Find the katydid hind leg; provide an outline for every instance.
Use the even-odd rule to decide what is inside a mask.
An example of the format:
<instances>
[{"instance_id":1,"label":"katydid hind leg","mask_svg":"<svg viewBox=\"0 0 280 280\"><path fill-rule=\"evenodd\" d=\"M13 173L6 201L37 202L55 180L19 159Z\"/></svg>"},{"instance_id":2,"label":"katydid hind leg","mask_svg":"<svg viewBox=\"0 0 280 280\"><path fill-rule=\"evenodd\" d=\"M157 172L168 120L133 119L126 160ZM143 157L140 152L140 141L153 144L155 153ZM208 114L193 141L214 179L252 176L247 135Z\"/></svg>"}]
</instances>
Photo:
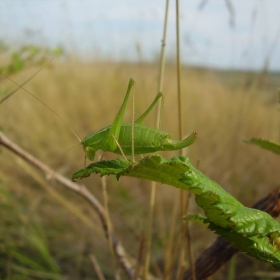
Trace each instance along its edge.
<instances>
[{"instance_id":1,"label":"katydid hind leg","mask_svg":"<svg viewBox=\"0 0 280 280\"><path fill-rule=\"evenodd\" d=\"M145 112L139 117L135 120L135 123L140 124L142 123L147 116L157 103L161 97L162 98L163 98L163 94L160 92L159 92L151 104Z\"/></svg>"},{"instance_id":2,"label":"katydid hind leg","mask_svg":"<svg viewBox=\"0 0 280 280\"><path fill-rule=\"evenodd\" d=\"M117 144L115 140L118 140L122 123L124 112L127 105L128 99L130 95L132 88L135 84L135 80L132 78L130 78L130 79L125 97L121 106L111 126L109 133L109 138L107 144L109 148L108 150L114 151L117 147ZM114 135L114 137L111 137L111 135Z\"/></svg>"}]
</instances>

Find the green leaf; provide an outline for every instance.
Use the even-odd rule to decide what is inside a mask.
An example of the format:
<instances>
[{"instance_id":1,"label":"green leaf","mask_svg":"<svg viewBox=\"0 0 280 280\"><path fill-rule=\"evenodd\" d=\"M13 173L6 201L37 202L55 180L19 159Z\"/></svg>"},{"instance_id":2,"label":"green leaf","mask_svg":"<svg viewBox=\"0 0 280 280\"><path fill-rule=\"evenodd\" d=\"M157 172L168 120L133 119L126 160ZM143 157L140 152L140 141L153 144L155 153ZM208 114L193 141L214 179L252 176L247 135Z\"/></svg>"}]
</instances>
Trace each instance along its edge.
<instances>
[{"instance_id":1,"label":"green leaf","mask_svg":"<svg viewBox=\"0 0 280 280\"><path fill-rule=\"evenodd\" d=\"M218 234L223 238L228 241L232 243L235 248L240 250L250 255L266 262L270 263L274 266L280 268L280 254L279 247L273 244L271 237L267 236L262 237L257 235L249 237L237 233L233 230L221 228L212 223L207 219L202 220L201 217L198 217L197 220L206 224L209 229L214 232Z\"/></svg>"},{"instance_id":2,"label":"green leaf","mask_svg":"<svg viewBox=\"0 0 280 280\"><path fill-rule=\"evenodd\" d=\"M192 215L190 219L199 221L207 225L208 228L233 243L234 247L249 254L249 255L270 263L276 267L280 267L280 251L278 246L280 237L280 224L274 220L271 216L264 212L256 209L249 208L244 206L216 183L192 166L188 158L184 157L174 157L166 159L158 155L151 155L145 157L138 162L133 162L122 159L116 159L108 161L101 161L90 164L85 170L81 169L72 176L73 181L89 176L93 173L98 173L102 176L107 175L115 175L118 180L120 176L126 176L149 180L169 185L192 192L195 196L197 204L203 208L206 217L199 215Z\"/></svg>"},{"instance_id":3,"label":"green leaf","mask_svg":"<svg viewBox=\"0 0 280 280\"><path fill-rule=\"evenodd\" d=\"M82 169L76 172L72 177L72 181L77 181L83 178L89 177L92 173L99 173L101 177L102 176L107 175L114 175L118 178L122 175L123 175L125 171L129 169L130 163L127 161L123 159L114 159L116 160L106 161L102 161L93 163L89 165L84 169Z\"/></svg>"},{"instance_id":4,"label":"green leaf","mask_svg":"<svg viewBox=\"0 0 280 280\"><path fill-rule=\"evenodd\" d=\"M244 140L244 142L249 144L253 144L277 154L280 154L280 145L267 140L253 138L249 140Z\"/></svg>"}]
</instances>

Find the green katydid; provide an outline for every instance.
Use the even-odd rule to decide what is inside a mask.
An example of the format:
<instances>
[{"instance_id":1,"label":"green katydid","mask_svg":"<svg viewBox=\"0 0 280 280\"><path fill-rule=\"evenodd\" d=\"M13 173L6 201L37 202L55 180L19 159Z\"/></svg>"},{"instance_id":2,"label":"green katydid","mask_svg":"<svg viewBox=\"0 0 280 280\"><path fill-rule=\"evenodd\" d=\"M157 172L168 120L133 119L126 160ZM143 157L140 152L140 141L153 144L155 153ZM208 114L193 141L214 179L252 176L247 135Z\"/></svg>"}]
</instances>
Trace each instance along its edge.
<instances>
[{"instance_id":1,"label":"green katydid","mask_svg":"<svg viewBox=\"0 0 280 280\"><path fill-rule=\"evenodd\" d=\"M132 77L129 82L128 88L123 102L112 124L86 137L81 141L77 135L67 122L65 121L46 104L23 87L30 79L30 78L21 85L13 81L18 87L13 93L20 88L24 90L49 109L58 117L63 121L83 146L85 153L85 157L92 161L93 161L97 150L108 151L118 154L129 155L136 155L160 151L169 151L181 149L190 145L195 141L197 134L194 132L184 139L180 141L174 141L170 139L171 135L158 129L154 129L142 125L143 121L159 100L163 96L162 93L158 93L154 100L148 108L133 124L127 123L122 123L124 113L132 88L136 82ZM41 69L32 76L32 77L40 71Z\"/></svg>"},{"instance_id":2,"label":"green katydid","mask_svg":"<svg viewBox=\"0 0 280 280\"><path fill-rule=\"evenodd\" d=\"M157 129L155 129L142 125L143 121L159 100L163 96L162 93L158 93L154 100L148 108L133 124L129 123L122 123L124 113L132 88L136 81L131 77L124 100L112 124L84 138L81 143L85 152L85 157L92 161L93 161L97 150L108 151L118 154L131 155L136 155L160 151L169 151L181 149L190 145L195 141L197 134L194 132L181 141L174 141L170 139L170 134Z\"/></svg>"}]
</instances>

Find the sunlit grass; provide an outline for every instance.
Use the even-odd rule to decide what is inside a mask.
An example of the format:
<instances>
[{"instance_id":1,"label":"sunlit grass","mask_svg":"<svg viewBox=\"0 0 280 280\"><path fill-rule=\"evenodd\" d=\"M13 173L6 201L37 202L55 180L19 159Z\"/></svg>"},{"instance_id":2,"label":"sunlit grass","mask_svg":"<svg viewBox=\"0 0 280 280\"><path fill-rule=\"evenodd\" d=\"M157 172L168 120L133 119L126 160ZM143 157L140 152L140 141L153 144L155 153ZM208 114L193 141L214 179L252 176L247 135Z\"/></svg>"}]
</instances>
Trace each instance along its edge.
<instances>
[{"instance_id":1,"label":"sunlit grass","mask_svg":"<svg viewBox=\"0 0 280 280\"><path fill-rule=\"evenodd\" d=\"M219 183L242 202L249 205L265 194L278 184L278 157L255 147L246 145L241 140L245 138L258 137L279 141L279 116L276 92L261 91L254 88L247 88L238 80L239 87L230 86L222 76L207 70L184 69L182 86L183 96L184 127L185 135L195 130L199 136L197 142L188 149L187 153L193 163L208 176ZM136 80L136 115L142 114L156 94L158 68L148 64L124 64L102 63L83 64L76 62L55 65L51 69L47 68L25 87L46 103L65 120L81 138L111 123L115 116L123 99L129 79L132 75ZM27 220L32 224L38 222L48 249L59 267L62 275L70 275L84 279L93 274L93 268L90 262L89 255L92 251L97 258L105 275L112 275L112 266L109 249L102 233L102 229L97 217L82 200L59 187L54 187L63 197L73 203L95 223L94 230L80 218L72 214L69 208L58 201L19 166L15 157L3 149L1 155L1 178L10 182L4 185L11 196L10 200L15 208L12 213L16 218L22 208L26 209L25 217L36 211L35 220ZM11 139L59 172L69 177L75 171L83 166L84 153L78 141L65 125L52 113L25 92L21 90L0 107L0 124L3 130ZM131 254L136 257L141 231L145 230L148 207L150 185L145 182L123 178L118 182L113 178L108 178L109 207L114 227ZM174 202L178 204L176 192L172 187L159 185L158 189L155 222L155 233L152 248L152 269L159 268L163 261L168 229L171 222L171 208ZM172 133L172 139L177 139L177 112L175 67L167 66L164 88L165 97L162 130ZM195 256L212 241L215 237L202 227L198 227L192 241ZM96 176L84 181L95 195L102 200L100 179ZM18 82L24 81L35 69L30 69L13 78ZM125 114L125 122L130 122L132 109L129 105ZM144 124L154 126L155 111ZM17 87L6 80L2 85L11 89ZM8 261L9 256L4 245L2 252ZM27 249L28 243L25 238L20 245ZM191 211L198 212L194 202L191 206ZM34 253L30 252L30 259L35 258ZM20 253L21 246L14 244ZM0 224L8 232L9 228ZM178 219L178 230L181 223Z\"/></svg>"}]
</instances>

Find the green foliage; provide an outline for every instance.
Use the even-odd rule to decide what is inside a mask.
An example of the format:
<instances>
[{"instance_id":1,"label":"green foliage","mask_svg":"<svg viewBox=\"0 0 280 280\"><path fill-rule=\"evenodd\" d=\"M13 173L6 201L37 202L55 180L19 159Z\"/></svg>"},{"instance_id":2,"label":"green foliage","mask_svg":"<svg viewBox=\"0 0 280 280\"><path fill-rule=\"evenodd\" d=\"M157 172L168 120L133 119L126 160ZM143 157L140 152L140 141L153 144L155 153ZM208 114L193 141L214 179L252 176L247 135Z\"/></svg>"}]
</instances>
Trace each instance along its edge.
<instances>
[{"instance_id":1,"label":"green foliage","mask_svg":"<svg viewBox=\"0 0 280 280\"><path fill-rule=\"evenodd\" d=\"M245 143L252 144L256 145L262 148L270 151L277 154L280 154L280 145L273 142L267 140L261 139L251 138L253 139L248 140L244 140Z\"/></svg>"},{"instance_id":2,"label":"green foliage","mask_svg":"<svg viewBox=\"0 0 280 280\"><path fill-rule=\"evenodd\" d=\"M60 56L63 54L63 50L60 46L53 49L44 49L38 46L30 45L24 46L18 50L9 53L9 47L5 43L0 41L0 53L6 53L9 57L9 63L4 66L0 66L0 81L5 78L4 75L8 76L12 74L15 74L22 71L31 66L39 66L47 62L50 56L54 57L55 56ZM0 89L0 100L3 97L8 96L11 90L7 88Z\"/></svg>"},{"instance_id":3,"label":"green foliage","mask_svg":"<svg viewBox=\"0 0 280 280\"><path fill-rule=\"evenodd\" d=\"M217 233L227 240L233 243L235 247L247 253L252 256L272 264L273 266L280 267L280 251L278 247L280 236L280 224L274 220L271 216L262 211L250 208L244 206L216 183L207 177L191 165L189 159L185 157L175 157L166 159L158 155L146 156L138 162L133 162L122 159L116 159L108 161L102 161L90 164L87 168L78 171L72 177L73 181L90 176L93 173L98 173L102 176L107 175L115 175L117 179L121 176L126 176L149 180L169 185L192 192L195 195L197 204L203 208L206 217L199 215L192 215L188 219L197 220L207 225L209 229Z\"/></svg>"},{"instance_id":4,"label":"green foliage","mask_svg":"<svg viewBox=\"0 0 280 280\"><path fill-rule=\"evenodd\" d=\"M41 65L47 61L49 56L60 56L63 54L63 50L60 46L53 49L45 49L38 46L32 45L22 46L19 50L14 51L10 54L9 52L8 54L10 58L8 64L0 67L0 72L6 75L9 75L17 73L22 70L32 65L36 66ZM0 49L1 53L9 51L9 47L2 42L0 45Z\"/></svg>"}]
</instances>

